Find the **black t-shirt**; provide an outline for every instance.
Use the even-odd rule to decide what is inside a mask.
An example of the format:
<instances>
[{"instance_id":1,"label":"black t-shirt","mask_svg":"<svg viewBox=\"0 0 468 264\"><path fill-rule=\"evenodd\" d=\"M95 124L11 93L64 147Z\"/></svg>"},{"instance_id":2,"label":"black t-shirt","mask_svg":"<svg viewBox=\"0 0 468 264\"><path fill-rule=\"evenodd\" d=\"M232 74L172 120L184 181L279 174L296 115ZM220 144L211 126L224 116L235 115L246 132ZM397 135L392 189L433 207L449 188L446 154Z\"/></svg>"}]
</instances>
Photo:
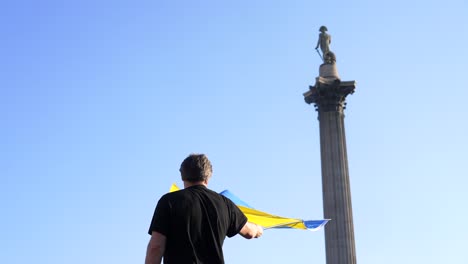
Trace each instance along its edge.
<instances>
[{"instance_id":1,"label":"black t-shirt","mask_svg":"<svg viewBox=\"0 0 468 264\"><path fill-rule=\"evenodd\" d=\"M247 218L233 202L227 198L209 189L202 185L196 185L185 189L167 194L161 197L156 207L148 233L151 234L153 230L166 236L166 248L164 256L164 263L187 264L197 263L198 264L220 264L224 263L222 247L226 236L231 237L237 234L247 222Z\"/></svg>"}]
</instances>

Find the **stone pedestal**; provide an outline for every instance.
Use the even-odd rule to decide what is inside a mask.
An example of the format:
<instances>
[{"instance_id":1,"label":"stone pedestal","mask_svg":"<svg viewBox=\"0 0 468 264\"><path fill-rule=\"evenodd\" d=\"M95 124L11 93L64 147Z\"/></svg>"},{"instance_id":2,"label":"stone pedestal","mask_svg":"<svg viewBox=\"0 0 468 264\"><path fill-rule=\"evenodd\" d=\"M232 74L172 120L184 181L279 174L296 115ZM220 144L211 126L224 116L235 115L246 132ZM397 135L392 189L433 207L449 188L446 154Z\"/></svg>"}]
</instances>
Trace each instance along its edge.
<instances>
[{"instance_id":1,"label":"stone pedestal","mask_svg":"<svg viewBox=\"0 0 468 264\"><path fill-rule=\"evenodd\" d=\"M322 64L319 69L319 76L323 78L333 79L337 79L339 80L338 70L337 69L336 64Z\"/></svg>"},{"instance_id":2,"label":"stone pedestal","mask_svg":"<svg viewBox=\"0 0 468 264\"><path fill-rule=\"evenodd\" d=\"M320 77L316 77L316 84L309 89L304 95L305 101L309 104L314 103L315 107L318 112L318 117L320 125L320 139L324 214L324 218L331 219L325 228L326 256L326 264L356 264L356 258L352 209L347 154L344 121L345 100L347 95L354 93L355 85L354 81L341 82L338 76L336 69L331 66L322 69L323 64L320 69Z\"/></svg>"}]
</instances>

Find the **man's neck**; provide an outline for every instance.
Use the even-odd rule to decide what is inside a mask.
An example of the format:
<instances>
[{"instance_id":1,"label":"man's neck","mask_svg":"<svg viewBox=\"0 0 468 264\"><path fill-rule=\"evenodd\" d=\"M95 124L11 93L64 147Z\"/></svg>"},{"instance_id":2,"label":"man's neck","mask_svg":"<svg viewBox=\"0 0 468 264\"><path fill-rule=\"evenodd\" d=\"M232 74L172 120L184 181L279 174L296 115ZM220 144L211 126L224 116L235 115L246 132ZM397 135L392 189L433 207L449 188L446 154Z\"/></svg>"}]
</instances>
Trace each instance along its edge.
<instances>
[{"instance_id":1,"label":"man's neck","mask_svg":"<svg viewBox=\"0 0 468 264\"><path fill-rule=\"evenodd\" d=\"M207 187L208 184L207 181L202 181L194 182L184 181L184 188L188 188L193 186L197 186L199 185Z\"/></svg>"}]
</instances>

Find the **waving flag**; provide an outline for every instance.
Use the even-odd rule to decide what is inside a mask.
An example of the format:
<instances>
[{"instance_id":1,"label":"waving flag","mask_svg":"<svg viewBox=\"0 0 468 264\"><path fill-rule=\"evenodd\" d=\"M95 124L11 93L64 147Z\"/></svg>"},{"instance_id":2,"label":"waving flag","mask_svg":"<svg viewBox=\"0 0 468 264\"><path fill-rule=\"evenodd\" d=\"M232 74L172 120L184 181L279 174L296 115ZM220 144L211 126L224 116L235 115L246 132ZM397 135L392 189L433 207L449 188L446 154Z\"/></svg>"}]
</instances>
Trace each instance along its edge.
<instances>
[{"instance_id":1,"label":"waving flag","mask_svg":"<svg viewBox=\"0 0 468 264\"><path fill-rule=\"evenodd\" d=\"M248 221L259 225L265 229L276 228L288 228L301 229L315 231L326 225L329 220L305 220L293 218L289 218L273 215L253 208L229 191L230 190L226 190L220 193L220 194L228 198L235 203L246 216L248 219ZM174 184L170 187L170 192L179 190L179 188Z\"/></svg>"}]
</instances>

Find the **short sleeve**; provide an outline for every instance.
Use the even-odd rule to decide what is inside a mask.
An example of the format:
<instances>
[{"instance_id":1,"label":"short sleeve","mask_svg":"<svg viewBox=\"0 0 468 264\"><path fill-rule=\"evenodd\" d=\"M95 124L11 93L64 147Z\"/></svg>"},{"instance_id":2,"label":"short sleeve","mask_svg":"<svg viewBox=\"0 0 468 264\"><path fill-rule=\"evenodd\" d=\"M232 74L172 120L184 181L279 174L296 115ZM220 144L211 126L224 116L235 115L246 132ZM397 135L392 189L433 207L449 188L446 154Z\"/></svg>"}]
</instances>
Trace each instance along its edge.
<instances>
[{"instance_id":1,"label":"short sleeve","mask_svg":"<svg viewBox=\"0 0 468 264\"><path fill-rule=\"evenodd\" d=\"M153 230L164 235L167 236L169 231L170 223L170 204L168 200L166 195L159 200L154 212L150 227L149 226L148 234L152 235Z\"/></svg>"},{"instance_id":2,"label":"short sleeve","mask_svg":"<svg viewBox=\"0 0 468 264\"><path fill-rule=\"evenodd\" d=\"M230 214L230 224L228 229L227 234L228 237L232 237L239 233L240 231L244 226L247 222L247 218L244 214L231 200L227 199L226 199L228 207Z\"/></svg>"}]
</instances>

